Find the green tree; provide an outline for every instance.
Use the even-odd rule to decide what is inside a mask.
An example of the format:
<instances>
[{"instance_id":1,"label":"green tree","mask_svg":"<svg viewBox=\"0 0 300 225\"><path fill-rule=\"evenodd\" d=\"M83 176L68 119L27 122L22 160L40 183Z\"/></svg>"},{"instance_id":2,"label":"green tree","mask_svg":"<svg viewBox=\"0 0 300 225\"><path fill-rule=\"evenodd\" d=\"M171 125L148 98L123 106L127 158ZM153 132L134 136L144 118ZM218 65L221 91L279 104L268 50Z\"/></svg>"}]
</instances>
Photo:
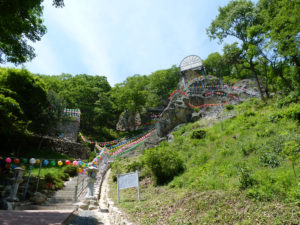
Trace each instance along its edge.
<instances>
[{"instance_id":1,"label":"green tree","mask_svg":"<svg viewBox=\"0 0 300 225\"><path fill-rule=\"evenodd\" d=\"M21 108L23 112L23 121L30 121L29 129L34 132L38 133L44 129L40 126L43 124L41 121L46 121L43 112L49 105L47 98L47 92L44 83L38 78L33 76L29 71L22 69L23 70L15 69L1 69L0 72L1 73L0 80L0 87L2 87L11 90L6 97L10 97L16 100Z\"/></svg>"},{"instance_id":2,"label":"green tree","mask_svg":"<svg viewBox=\"0 0 300 225\"><path fill-rule=\"evenodd\" d=\"M219 39L221 43L225 38L229 36L233 37L237 39L241 42L241 47L239 48L242 52L241 56L243 56L244 63L244 67L250 70L256 80L260 95L262 100L264 99L262 89L258 77L258 73L255 67L256 67L257 63L256 59L259 54L258 44L262 41L259 36L259 33L255 33L258 35L248 35L249 30L248 29L257 24L261 23L258 16L253 2L246 0L233 0L228 5L219 8L219 13L215 20L214 19L207 31L208 35L211 39Z\"/></svg>"},{"instance_id":3,"label":"green tree","mask_svg":"<svg viewBox=\"0 0 300 225\"><path fill-rule=\"evenodd\" d=\"M43 24L42 16L43 10L42 4L43 0L1 0L0 3L0 63L2 64L7 62L11 62L17 64L23 63L27 61L31 60L35 57L34 48L28 45L28 41L33 41L31 42L39 41L46 31L46 28ZM54 0L53 3L56 7L62 7L64 4L63 0Z\"/></svg>"},{"instance_id":4,"label":"green tree","mask_svg":"<svg viewBox=\"0 0 300 225\"><path fill-rule=\"evenodd\" d=\"M155 107L163 105L166 105L168 102L168 98L173 91L176 90L180 77L180 72L179 68L174 65L169 69L155 71L148 76L148 83L146 87L148 92L148 96L146 101L146 107Z\"/></svg>"},{"instance_id":5,"label":"green tree","mask_svg":"<svg viewBox=\"0 0 300 225\"><path fill-rule=\"evenodd\" d=\"M231 67L229 63L226 63L225 59L220 53L216 52L208 55L208 56L203 62L203 64L207 73L221 78L225 76L230 74Z\"/></svg>"},{"instance_id":6,"label":"green tree","mask_svg":"<svg viewBox=\"0 0 300 225\"><path fill-rule=\"evenodd\" d=\"M148 93L146 89L145 88L148 83L148 80L147 76L135 75L134 76L128 77L123 83L117 84L116 85L111 91L111 95L113 99L115 102L116 106L119 111L129 110L130 112L134 113L142 109L145 105Z\"/></svg>"}]
</instances>

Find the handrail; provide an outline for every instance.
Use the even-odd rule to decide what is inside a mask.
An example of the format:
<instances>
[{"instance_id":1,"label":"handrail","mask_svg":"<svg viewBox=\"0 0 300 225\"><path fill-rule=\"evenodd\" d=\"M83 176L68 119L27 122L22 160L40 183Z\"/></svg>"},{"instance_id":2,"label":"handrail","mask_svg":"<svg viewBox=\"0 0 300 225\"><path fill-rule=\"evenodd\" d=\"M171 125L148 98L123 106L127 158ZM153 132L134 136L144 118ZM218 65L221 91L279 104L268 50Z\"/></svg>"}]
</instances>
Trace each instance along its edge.
<instances>
[{"instance_id":1,"label":"handrail","mask_svg":"<svg viewBox=\"0 0 300 225\"><path fill-rule=\"evenodd\" d=\"M75 187L74 196L74 200L73 198L74 203L83 196L84 193L86 193L87 185L87 181L86 183L87 176L85 175L78 175L77 178L77 183Z\"/></svg>"}]
</instances>

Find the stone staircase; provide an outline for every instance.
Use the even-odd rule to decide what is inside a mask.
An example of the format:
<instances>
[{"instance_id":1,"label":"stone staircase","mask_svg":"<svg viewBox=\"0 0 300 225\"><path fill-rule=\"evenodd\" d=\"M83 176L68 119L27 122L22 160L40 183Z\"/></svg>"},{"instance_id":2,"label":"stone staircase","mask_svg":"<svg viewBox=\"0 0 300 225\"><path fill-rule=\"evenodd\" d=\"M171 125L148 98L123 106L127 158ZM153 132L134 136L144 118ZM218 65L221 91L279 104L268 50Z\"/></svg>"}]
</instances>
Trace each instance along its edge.
<instances>
[{"instance_id":1,"label":"stone staircase","mask_svg":"<svg viewBox=\"0 0 300 225\"><path fill-rule=\"evenodd\" d=\"M16 208L18 210L73 210L74 208L74 195L75 187L77 183L77 177L74 177L65 183L65 187L62 189L57 191L51 198L47 199L47 201L40 205L27 204L21 205Z\"/></svg>"}]
</instances>

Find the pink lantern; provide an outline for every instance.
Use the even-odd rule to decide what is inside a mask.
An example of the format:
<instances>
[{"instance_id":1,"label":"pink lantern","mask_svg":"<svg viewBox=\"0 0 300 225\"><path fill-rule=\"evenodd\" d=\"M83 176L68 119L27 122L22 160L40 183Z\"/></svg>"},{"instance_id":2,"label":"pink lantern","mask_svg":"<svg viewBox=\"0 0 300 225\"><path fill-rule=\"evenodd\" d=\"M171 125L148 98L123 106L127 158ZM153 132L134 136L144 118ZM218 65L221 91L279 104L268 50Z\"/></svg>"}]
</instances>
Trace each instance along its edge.
<instances>
[{"instance_id":1,"label":"pink lantern","mask_svg":"<svg viewBox=\"0 0 300 225\"><path fill-rule=\"evenodd\" d=\"M65 165L68 165L66 166L70 165L71 161L70 163L70 160L66 160L65 163Z\"/></svg>"},{"instance_id":2,"label":"pink lantern","mask_svg":"<svg viewBox=\"0 0 300 225\"><path fill-rule=\"evenodd\" d=\"M76 161L73 161L73 166L78 166L78 161L74 160Z\"/></svg>"},{"instance_id":3,"label":"pink lantern","mask_svg":"<svg viewBox=\"0 0 300 225\"><path fill-rule=\"evenodd\" d=\"M11 163L12 159L11 161L11 157L10 159L9 157L5 159L6 163Z\"/></svg>"}]
</instances>

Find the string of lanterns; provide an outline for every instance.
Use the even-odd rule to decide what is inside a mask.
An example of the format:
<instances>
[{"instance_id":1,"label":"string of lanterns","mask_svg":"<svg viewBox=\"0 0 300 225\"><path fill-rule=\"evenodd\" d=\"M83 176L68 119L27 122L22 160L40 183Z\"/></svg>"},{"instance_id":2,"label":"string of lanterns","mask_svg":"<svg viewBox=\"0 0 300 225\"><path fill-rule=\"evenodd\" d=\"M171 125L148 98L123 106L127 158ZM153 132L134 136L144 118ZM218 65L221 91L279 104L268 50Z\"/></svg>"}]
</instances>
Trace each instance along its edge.
<instances>
[{"instance_id":1,"label":"string of lanterns","mask_svg":"<svg viewBox=\"0 0 300 225\"><path fill-rule=\"evenodd\" d=\"M201 108L215 106L219 106L228 104L232 104L229 102L225 102L227 103L223 103L211 104L205 104L197 106L194 105L190 103L188 103L189 106L193 108Z\"/></svg>"}]
</instances>

